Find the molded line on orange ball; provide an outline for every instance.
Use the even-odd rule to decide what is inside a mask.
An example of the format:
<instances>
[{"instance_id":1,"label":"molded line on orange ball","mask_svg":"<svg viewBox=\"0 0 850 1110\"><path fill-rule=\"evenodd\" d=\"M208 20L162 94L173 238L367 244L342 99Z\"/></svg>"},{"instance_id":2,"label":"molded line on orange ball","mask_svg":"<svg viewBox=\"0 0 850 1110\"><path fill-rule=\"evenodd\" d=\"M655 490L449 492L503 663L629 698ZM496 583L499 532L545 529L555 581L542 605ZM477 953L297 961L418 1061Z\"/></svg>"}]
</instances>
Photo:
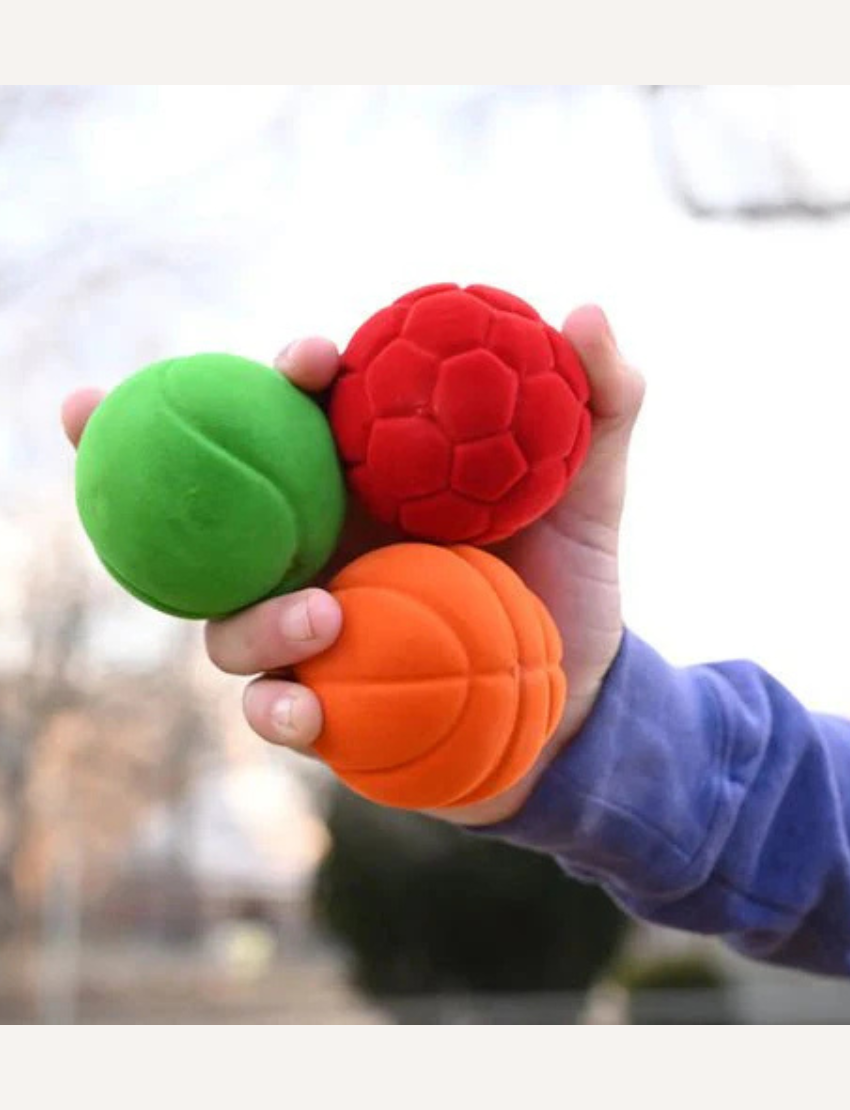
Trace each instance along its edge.
<instances>
[{"instance_id":1,"label":"molded line on orange ball","mask_svg":"<svg viewBox=\"0 0 850 1110\"><path fill-rule=\"evenodd\" d=\"M459 804L458 800L475 791L494 776L495 771L510 755L511 743L519 725L517 718L521 701L522 673L535 673L541 670L546 671L546 665L529 667L521 662L520 644L517 633L504 602L485 571L481 567L479 558L468 559L456 548L440 548L452 555L478 576L492 596L496 606L505 613L513 644L513 655L516 662L512 668L493 671L472 670L466 646L451 626L443 619L445 626L455 635L467 663L467 675L468 681L467 692L461 711L456 717L451 727L423 753L397 764L376 769L352 770L358 780L362 780L365 786L370 778L375 781L387 775L393 775L407 768L420 767L424 775L426 769L422 765L424 759L439 759L440 750L453 740L452 733L467 707L474 678L505 678L512 679L516 694L516 714L507 731L497 753L492 756L477 778L467 785L459 795L435 804L433 808ZM381 589L403 595L406 600L412 600L430 615L432 610L426 603L414 595L393 587L381 587ZM353 586L340 588L337 592L357 588ZM518 583L524 591L528 589L523 584ZM494 555L486 558L496 560ZM495 792L508 787L500 787ZM370 680L361 680L368 684ZM536 754L536 750L532 756L532 761ZM427 803L415 803L421 805Z\"/></svg>"},{"instance_id":2,"label":"molded line on orange ball","mask_svg":"<svg viewBox=\"0 0 850 1110\"><path fill-rule=\"evenodd\" d=\"M498 597L510 621L517 643L521 669L528 675L542 673L542 689L535 690L533 683L523 682L515 727L502 759L489 776L463 802L468 803L492 795L519 780L531 767L553 732L562 713L566 694L567 680L562 667L563 643L549 611L537 595L502 561L476 548L465 545L457 548L456 553L485 577Z\"/></svg>"},{"instance_id":3,"label":"molded line on orange ball","mask_svg":"<svg viewBox=\"0 0 850 1110\"><path fill-rule=\"evenodd\" d=\"M353 788L374 800L405 808L435 808L450 805L480 783L490 773L491 759L482 770L478 768L479 761L470 736L462 737L462 731L475 733L484 697L491 700L502 684L493 676L470 683L470 695L475 694L476 702L467 706L467 718L474 703L474 718L461 722L455 733L421 757L398 769L345 773L345 781ZM512 720L508 719L497 735L491 734L498 743L499 758L512 729ZM502 687L501 694L515 701L516 687L515 683L508 689ZM463 764L451 749L456 745L465 747ZM446 787L446 781L455 782L454 786Z\"/></svg>"},{"instance_id":4,"label":"molded line on orange ball","mask_svg":"<svg viewBox=\"0 0 850 1110\"><path fill-rule=\"evenodd\" d=\"M355 583L348 585L335 586L331 582L330 589L337 598L347 593L370 591L378 591L382 594L400 597L407 603L425 613L429 618L434 615L434 610L420 597L397 586L391 586L375 583ZM441 616L441 624L454 641L460 654L463 656L466 666L465 674L470 674L471 663L466 645L456 630Z\"/></svg>"},{"instance_id":5,"label":"molded line on orange ball","mask_svg":"<svg viewBox=\"0 0 850 1110\"><path fill-rule=\"evenodd\" d=\"M556 675L552 673L552 657L560 658L561 644L554 626L541 629L543 607L538 598L506 567L499 573L511 575L506 588L522 612L526 612L538 630L541 661L533 666L520 662L520 645L510 612L511 605L506 606L493 584L492 576L476 564L486 560L485 566L492 570L503 565L494 556L471 549L472 558L466 557L458 550L422 544L423 551L440 552L440 559L449 554L464 565L465 573L473 572L479 584L482 579L486 586L481 586L505 615L504 631L510 638L514 665L488 674L484 681L488 684L495 679L508 680L508 687L499 684L502 692L500 700L507 696L513 705L505 724L491 740L483 769L476 772L475 761L470 762L475 746L468 749L460 767L453 767L444 748L447 741L437 742L426 752L398 762L392 769L376 768L348 774L347 780L352 788L376 800L398 805L435 807L459 804L458 800L490 779L495 794L508 787L508 783L495 783L494 771L503 760L505 750L516 730L516 718L519 706L519 687L522 674L543 671L543 691L537 686L538 694L554 701ZM511 776L521 777L528 758L533 759L549 737L544 721L555 719L554 706L550 704L539 729L534 732L520 766L516 764ZM372 588L390 589L404 597L407 604L419 604L431 617L433 608L408 590L394 587L380 587L368 580L361 585ZM477 712L482 712L482 682L469 678L470 692L475 687ZM449 794L439 791L439 784L447 779L456 784ZM445 613L438 609L445 629L454 630ZM400 769L411 769L412 774L407 784ZM461 659L468 659L466 645L462 642ZM475 721L469 721L465 728L475 730ZM338 577L346 579L345 568ZM463 742L471 743L471 734ZM321 690L321 679L316 684Z\"/></svg>"},{"instance_id":6,"label":"molded line on orange ball","mask_svg":"<svg viewBox=\"0 0 850 1110\"><path fill-rule=\"evenodd\" d=\"M379 768L358 767L329 759L331 765L342 770L355 772L360 775L379 774L401 770L417 763L425 756L440 747L450 739L449 733L454 729L466 709L468 701L468 691L474 679L514 678L520 684L522 674L536 675L541 673L546 676L550 694L547 698L547 710L551 710L551 696L552 684L549 680L559 669L557 664L526 666L518 664L514 669L497 671L478 671L466 676L457 675L425 676L400 680L389 678L378 678L365 680L351 679L321 679L321 686L369 688L384 685L416 686L466 680L467 691L462 705L448 728L422 753L396 763L383 765ZM321 737L313 747L321 755ZM489 768L487 774L495 773L498 768ZM498 758L503 759L504 752Z\"/></svg>"},{"instance_id":7,"label":"molded line on orange ball","mask_svg":"<svg viewBox=\"0 0 850 1110\"><path fill-rule=\"evenodd\" d=\"M393 774L419 764L422 760L431 755L450 741L454 731L468 709L472 683L466 681L461 705L451 721L425 751L395 764L385 764L379 767L357 767L345 764L341 761L331 758L327 760L331 767L346 774L355 774L359 776ZM314 744L315 751L321 756L321 739ZM426 683L434 680L426 679ZM460 675L457 680L462 680Z\"/></svg>"},{"instance_id":8,"label":"molded line on orange ball","mask_svg":"<svg viewBox=\"0 0 850 1110\"><path fill-rule=\"evenodd\" d=\"M536 665L520 664L525 675L542 673L542 687L535 692L533 685L521 681L517 716L511 736L501 758L488 777L455 804L471 804L499 793L521 779L533 765L550 736L563 708L563 700L556 684L556 673L562 676L561 686L565 689L565 678L560 664L562 645L549 613L535 594L499 561L489 559L476 548L464 547L459 554L490 581L511 621L519 646L521 660L524 650L539 651L543 661ZM529 648L527 627L518 628L513 620L514 616L534 620L537 643ZM544 700L534 704L539 694Z\"/></svg>"},{"instance_id":9,"label":"molded line on orange ball","mask_svg":"<svg viewBox=\"0 0 850 1110\"><path fill-rule=\"evenodd\" d=\"M557 664L527 665L517 663L514 667L488 670L478 670L464 674L451 674L412 676L401 679L393 677L355 678L321 678L321 685L326 686L344 687L349 685L361 688L377 687L394 684L415 686L432 683L459 681L468 678L491 678L517 676L521 673L526 674L548 673Z\"/></svg>"},{"instance_id":10,"label":"molded line on orange ball","mask_svg":"<svg viewBox=\"0 0 850 1110\"><path fill-rule=\"evenodd\" d=\"M448 804L455 806L472 804L489 799L503 792L521 780L534 765L541 752L554 733L556 726L547 727L537 740L528 740L522 754L518 756L514 746L516 735L525 722L518 720L500 761L485 779L463 796ZM541 668L546 676L547 699L546 716L551 720L553 704L556 700L555 683L551 680L560 669L556 663L546 668ZM506 768L510 768L510 773L506 773Z\"/></svg>"},{"instance_id":11,"label":"molded line on orange ball","mask_svg":"<svg viewBox=\"0 0 850 1110\"><path fill-rule=\"evenodd\" d=\"M536 665L525 665L519 658L519 646L516 642L516 632L511 622L511 629L516 645L517 662L512 668L473 669L464 642L453 628L443 618L442 623L445 629L453 638L464 657L466 665L464 670L430 675L407 676L400 680L397 676L354 676L342 678L321 675L320 681L322 685L342 686L350 684L362 687L389 685L399 682L414 685L445 680L478 677L494 677L522 673L548 672L551 666L557 666L559 659ZM360 592L376 591L404 598L406 602L432 616L434 611L425 601L396 587L372 584L355 584L334 588L331 582L333 596L338 599L344 594ZM501 608L506 608L488 579L479 571L496 597ZM450 548L443 548L452 554L457 554ZM529 590L532 597L537 597Z\"/></svg>"}]
</instances>

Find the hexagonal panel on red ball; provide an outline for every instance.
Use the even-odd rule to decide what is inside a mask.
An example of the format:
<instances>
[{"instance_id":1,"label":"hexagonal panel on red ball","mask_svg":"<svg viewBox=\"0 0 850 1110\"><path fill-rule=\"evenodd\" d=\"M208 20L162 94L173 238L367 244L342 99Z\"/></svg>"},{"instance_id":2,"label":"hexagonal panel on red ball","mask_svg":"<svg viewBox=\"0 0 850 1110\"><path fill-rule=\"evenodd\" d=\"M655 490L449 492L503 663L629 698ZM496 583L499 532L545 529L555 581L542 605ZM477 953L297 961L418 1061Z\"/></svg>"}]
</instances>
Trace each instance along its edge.
<instances>
[{"instance_id":1,"label":"hexagonal panel on red ball","mask_svg":"<svg viewBox=\"0 0 850 1110\"><path fill-rule=\"evenodd\" d=\"M555 365L554 352L542 322L500 312L495 318L488 337L488 348L509 366L526 376L552 370Z\"/></svg>"},{"instance_id":2,"label":"hexagonal panel on red ball","mask_svg":"<svg viewBox=\"0 0 850 1110\"><path fill-rule=\"evenodd\" d=\"M416 414L429 408L437 380L439 365L438 359L403 339L394 339L367 367L365 375L367 391L375 412L380 416Z\"/></svg>"},{"instance_id":3,"label":"hexagonal panel on red ball","mask_svg":"<svg viewBox=\"0 0 850 1110\"><path fill-rule=\"evenodd\" d=\"M511 423L518 388L517 375L490 351L477 350L445 360L440 368L438 381L433 400L433 410L436 418L455 443L484 437L505 430Z\"/></svg>"},{"instance_id":4,"label":"hexagonal panel on red ball","mask_svg":"<svg viewBox=\"0 0 850 1110\"><path fill-rule=\"evenodd\" d=\"M494 287L480 284L474 284L466 287L466 293L476 297L492 307L503 312L514 313L533 320L540 320L540 316L531 305L515 295Z\"/></svg>"},{"instance_id":5,"label":"hexagonal panel on red ball","mask_svg":"<svg viewBox=\"0 0 850 1110\"><path fill-rule=\"evenodd\" d=\"M387 494L400 500L425 495L445 488L448 483L452 458L451 446L437 426L426 418L418 417L379 418L374 424L368 445L367 462L368 468L380 477L381 483Z\"/></svg>"},{"instance_id":6,"label":"hexagonal panel on red ball","mask_svg":"<svg viewBox=\"0 0 850 1110\"><path fill-rule=\"evenodd\" d=\"M483 504L470 501L459 494L451 491L444 491L431 496L406 503L401 506L399 521L402 528L410 535L449 543L475 540L486 531L489 525L489 508Z\"/></svg>"},{"instance_id":7,"label":"hexagonal panel on red ball","mask_svg":"<svg viewBox=\"0 0 850 1110\"><path fill-rule=\"evenodd\" d=\"M460 445L455 448L451 477L451 484L453 489L477 500L492 502L503 496L525 473L528 468L525 458L510 433L503 433L498 436Z\"/></svg>"},{"instance_id":8,"label":"hexagonal panel on red ball","mask_svg":"<svg viewBox=\"0 0 850 1110\"><path fill-rule=\"evenodd\" d=\"M490 532L484 542L494 542L512 535L524 524L543 515L560 499L566 484L566 466L562 460L552 459L539 464L532 469L493 507Z\"/></svg>"},{"instance_id":9,"label":"hexagonal panel on red ball","mask_svg":"<svg viewBox=\"0 0 850 1110\"><path fill-rule=\"evenodd\" d=\"M514 417L514 434L523 453L530 463L553 457L567 458L575 442L583 409L566 383L553 372L522 381Z\"/></svg>"},{"instance_id":10,"label":"hexagonal panel on red ball","mask_svg":"<svg viewBox=\"0 0 850 1110\"><path fill-rule=\"evenodd\" d=\"M405 338L443 356L455 354L472 349L481 344L486 336L492 315L490 309L482 302L458 289L435 293L418 300L410 307L402 332Z\"/></svg>"},{"instance_id":11,"label":"hexagonal panel on red ball","mask_svg":"<svg viewBox=\"0 0 850 1110\"><path fill-rule=\"evenodd\" d=\"M411 291L397 299L394 303L395 305L408 306L423 298L432 296L437 293L453 290L458 290L460 287L455 283L434 283L434 284L423 286Z\"/></svg>"},{"instance_id":12,"label":"hexagonal panel on red ball","mask_svg":"<svg viewBox=\"0 0 850 1110\"><path fill-rule=\"evenodd\" d=\"M399 334L408 314L403 306L391 305L375 314L363 325L352 336L342 356L342 364L345 370L356 371L363 370L373 358Z\"/></svg>"}]
</instances>

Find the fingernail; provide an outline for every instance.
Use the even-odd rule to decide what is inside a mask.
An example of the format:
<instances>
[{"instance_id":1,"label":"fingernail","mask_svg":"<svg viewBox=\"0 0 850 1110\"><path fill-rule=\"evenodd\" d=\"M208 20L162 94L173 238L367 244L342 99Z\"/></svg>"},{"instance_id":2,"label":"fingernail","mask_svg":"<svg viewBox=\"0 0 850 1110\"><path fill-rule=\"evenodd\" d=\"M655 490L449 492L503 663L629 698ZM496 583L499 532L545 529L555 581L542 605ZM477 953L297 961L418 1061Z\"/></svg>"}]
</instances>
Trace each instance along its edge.
<instances>
[{"instance_id":1,"label":"fingernail","mask_svg":"<svg viewBox=\"0 0 850 1110\"><path fill-rule=\"evenodd\" d=\"M291 741L298 737L298 727L297 698L290 695L285 695L278 698L272 705L270 712L270 720L276 735L282 740Z\"/></svg>"},{"instance_id":2,"label":"fingernail","mask_svg":"<svg viewBox=\"0 0 850 1110\"><path fill-rule=\"evenodd\" d=\"M605 311L600 308L598 308L606 329L608 339L617 355L621 354L617 339L609 317Z\"/></svg>"},{"instance_id":3,"label":"fingernail","mask_svg":"<svg viewBox=\"0 0 850 1110\"><path fill-rule=\"evenodd\" d=\"M308 598L304 598L297 601L291 601L283 606L280 615L280 628L285 638L291 641L307 641L316 637L311 617Z\"/></svg>"},{"instance_id":4,"label":"fingernail","mask_svg":"<svg viewBox=\"0 0 850 1110\"><path fill-rule=\"evenodd\" d=\"M297 340L288 345L279 353L274 362L275 368L279 370L287 370L297 363L299 350L302 344L303 340Z\"/></svg>"}]
</instances>

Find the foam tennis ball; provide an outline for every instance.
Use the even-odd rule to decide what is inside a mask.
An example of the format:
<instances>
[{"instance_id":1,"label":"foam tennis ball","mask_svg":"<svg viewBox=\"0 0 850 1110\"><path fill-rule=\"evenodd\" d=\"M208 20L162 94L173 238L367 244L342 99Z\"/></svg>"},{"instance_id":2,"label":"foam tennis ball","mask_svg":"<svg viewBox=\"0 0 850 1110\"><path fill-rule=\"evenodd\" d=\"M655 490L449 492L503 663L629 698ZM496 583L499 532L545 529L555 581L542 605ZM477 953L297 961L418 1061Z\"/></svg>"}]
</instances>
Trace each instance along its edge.
<instances>
[{"instance_id":1,"label":"foam tennis ball","mask_svg":"<svg viewBox=\"0 0 850 1110\"><path fill-rule=\"evenodd\" d=\"M351 486L375 518L396 525L409 535L438 542L491 543L512 535L541 516L561 498L584 460L590 441L589 387L580 360L565 336L543 321L532 307L508 293L478 284L465 288L446 284L417 289L371 317L356 331L342 357L342 371L333 390L329 415Z\"/></svg>"},{"instance_id":2,"label":"foam tennis ball","mask_svg":"<svg viewBox=\"0 0 850 1110\"><path fill-rule=\"evenodd\" d=\"M432 808L474 803L504 792L531 768L561 717L566 693L559 634L546 608L509 567L493 555L469 546L442 547L406 542L375 550L349 564L329 583L343 610L342 632L330 650L295 667L297 679L315 691L323 706L324 727L314 749L352 789L374 801L405 808Z\"/></svg>"},{"instance_id":3,"label":"foam tennis ball","mask_svg":"<svg viewBox=\"0 0 850 1110\"><path fill-rule=\"evenodd\" d=\"M270 595L294 589L313 578L333 552L345 512L343 479L330 429L320 408L276 371L247 359L225 354L206 354L155 363L128 378L107 396L91 416L80 442L76 466L76 496L80 519L101 561L114 578L137 598L158 609L184 618L221 617Z\"/></svg>"}]
</instances>

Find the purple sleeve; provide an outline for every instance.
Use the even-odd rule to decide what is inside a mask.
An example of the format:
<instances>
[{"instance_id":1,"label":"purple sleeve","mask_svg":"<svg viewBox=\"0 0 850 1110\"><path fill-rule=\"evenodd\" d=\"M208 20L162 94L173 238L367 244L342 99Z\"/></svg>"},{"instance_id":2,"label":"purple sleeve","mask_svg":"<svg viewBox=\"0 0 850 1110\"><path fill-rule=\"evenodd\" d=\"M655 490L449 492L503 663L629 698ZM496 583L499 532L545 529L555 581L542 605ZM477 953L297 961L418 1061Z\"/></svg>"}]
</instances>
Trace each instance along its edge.
<instances>
[{"instance_id":1,"label":"purple sleeve","mask_svg":"<svg viewBox=\"0 0 850 1110\"><path fill-rule=\"evenodd\" d=\"M832 974L850 973L850 721L809 712L760 667L746 661L674 668L628 631L593 711L580 733L550 765L519 815L477 831L550 853L575 877L600 884L628 913L660 924L698 932L720 934L732 947L755 958Z\"/></svg>"}]
</instances>

